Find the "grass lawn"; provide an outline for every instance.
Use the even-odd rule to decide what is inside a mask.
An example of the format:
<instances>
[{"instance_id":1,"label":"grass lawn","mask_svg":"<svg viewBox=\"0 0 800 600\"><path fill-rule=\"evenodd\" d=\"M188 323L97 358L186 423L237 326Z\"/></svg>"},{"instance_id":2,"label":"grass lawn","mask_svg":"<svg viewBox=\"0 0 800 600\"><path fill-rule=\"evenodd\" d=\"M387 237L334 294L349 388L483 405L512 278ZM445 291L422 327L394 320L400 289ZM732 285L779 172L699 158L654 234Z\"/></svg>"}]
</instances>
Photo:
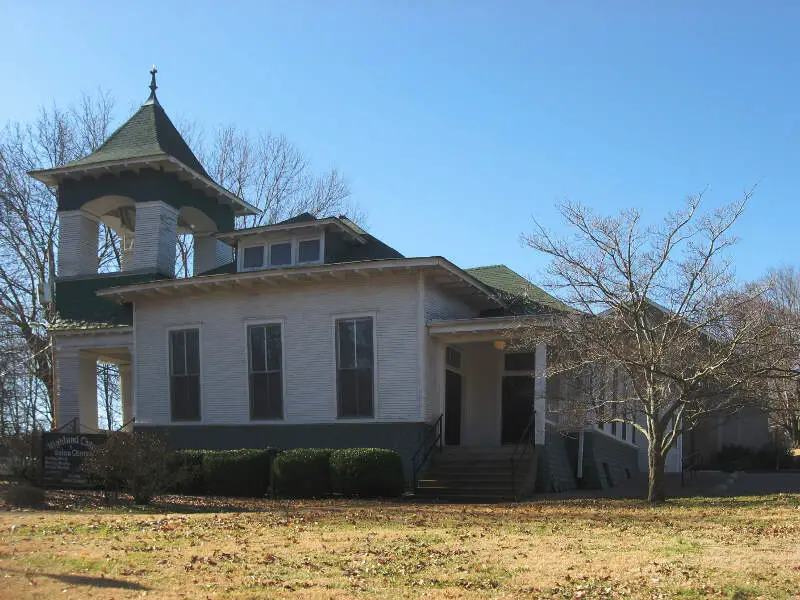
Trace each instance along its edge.
<instances>
[{"instance_id":1,"label":"grass lawn","mask_svg":"<svg viewBox=\"0 0 800 600\"><path fill-rule=\"evenodd\" d=\"M0 598L315 598L800 598L800 494L746 498L675 500L657 508L632 500L568 500L505 505L427 505L358 501L252 501L164 497L150 510L129 507L101 508L95 500L51 493L48 511L0 511Z\"/></svg>"}]
</instances>

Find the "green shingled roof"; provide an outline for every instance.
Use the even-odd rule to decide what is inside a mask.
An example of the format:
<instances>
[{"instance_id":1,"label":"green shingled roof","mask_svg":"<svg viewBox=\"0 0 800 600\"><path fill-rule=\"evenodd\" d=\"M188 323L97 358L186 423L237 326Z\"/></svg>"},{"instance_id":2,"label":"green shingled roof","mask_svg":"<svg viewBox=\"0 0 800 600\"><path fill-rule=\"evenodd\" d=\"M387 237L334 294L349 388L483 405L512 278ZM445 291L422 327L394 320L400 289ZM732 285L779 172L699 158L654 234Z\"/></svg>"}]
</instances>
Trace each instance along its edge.
<instances>
[{"instance_id":1,"label":"green shingled roof","mask_svg":"<svg viewBox=\"0 0 800 600\"><path fill-rule=\"evenodd\" d=\"M485 285L498 291L514 300L520 301L526 304L532 303L545 310L571 310L569 306L546 292L506 266L502 265L493 265L466 269L464 270Z\"/></svg>"},{"instance_id":2,"label":"green shingled roof","mask_svg":"<svg viewBox=\"0 0 800 600\"><path fill-rule=\"evenodd\" d=\"M110 136L98 149L88 156L77 161L64 165L64 167L77 167L86 165L166 154L175 158L190 168L205 176L210 178L205 170L175 127L158 101L149 100L125 123Z\"/></svg>"}]
</instances>

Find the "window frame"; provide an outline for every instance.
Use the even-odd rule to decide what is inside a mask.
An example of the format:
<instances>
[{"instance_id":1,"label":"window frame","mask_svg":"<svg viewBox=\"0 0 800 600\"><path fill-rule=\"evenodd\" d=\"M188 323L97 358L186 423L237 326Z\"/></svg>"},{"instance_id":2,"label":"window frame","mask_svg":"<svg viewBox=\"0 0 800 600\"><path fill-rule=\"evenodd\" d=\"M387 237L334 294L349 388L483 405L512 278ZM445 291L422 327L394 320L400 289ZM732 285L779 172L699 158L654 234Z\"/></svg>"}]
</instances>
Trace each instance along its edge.
<instances>
[{"instance_id":1,"label":"window frame","mask_svg":"<svg viewBox=\"0 0 800 600\"><path fill-rule=\"evenodd\" d=\"M324 236L316 236L299 236L295 238L294 243L296 249L295 253L296 261L292 264L303 265L307 265L324 264ZM314 261L300 261L300 244L303 242L309 242L312 241L318 241L319 245L319 258Z\"/></svg>"},{"instance_id":2,"label":"window frame","mask_svg":"<svg viewBox=\"0 0 800 600\"><path fill-rule=\"evenodd\" d=\"M263 243L251 244L241 247L240 271L244 271L264 270L268 255L267 249ZM249 267L245 266L245 251L252 248L261 248L262 254L262 261L259 266Z\"/></svg>"},{"instance_id":3,"label":"window frame","mask_svg":"<svg viewBox=\"0 0 800 600\"><path fill-rule=\"evenodd\" d=\"M266 266L263 268L276 269L290 267L296 264L295 244L293 238L283 240L267 241L266 245L268 249L268 257L266 261ZM288 263L278 264L276 265L272 263L273 247L278 246L279 245L284 246L288 246L290 254Z\"/></svg>"},{"instance_id":4,"label":"window frame","mask_svg":"<svg viewBox=\"0 0 800 600\"><path fill-rule=\"evenodd\" d=\"M536 376L536 349L532 351L522 352L511 352L507 351L503 352L503 361L502 365L504 373L512 373L516 374L527 373L534 377ZM533 359L533 368L529 369L520 369L508 368L508 357L515 356L521 356L523 355L532 355Z\"/></svg>"},{"instance_id":5,"label":"window frame","mask_svg":"<svg viewBox=\"0 0 800 600\"><path fill-rule=\"evenodd\" d=\"M285 319L277 318L244 319L244 335L246 367L245 373L248 404L248 416L249 422L254 423L274 422L275 423L285 421L287 417L287 401L286 352ZM251 366L250 341L250 327L257 326L269 326L272 325L279 325L281 338L281 386L282 390L281 399L281 417L275 417L253 418L251 390L250 386Z\"/></svg>"},{"instance_id":6,"label":"window frame","mask_svg":"<svg viewBox=\"0 0 800 600\"><path fill-rule=\"evenodd\" d=\"M178 325L168 326L165 333L166 339L166 345L168 356L167 372L168 388L169 410L169 422L173 425L184 425L201 424L205 422L205 410L204 394L205 390L204 379L203 329L200 323L188 323ZM190 330L198 330L198 352L199 372L198 376L199 392L199 418L195 419L176 419L173 414L173 405L172 392L173 388L172 343L172 333L178 331L187 331Z\"/></svg>"},{"instance_id":7,"label":"window frame","mask_svg":"<svg viewBox=\"0 0 800 600\"><path fill-rule=\"evenodd\" d=\"M366 311L362 312L335 314L331 315L331 324L333 356L334 380L335 385L334 394L336 420L345 421L376 421L380 413L379 390L379 352L377 336L378 320L376 311ZM368 416L342 416L341 411L341 405L339 393L339 357L338 328L341 321L365 319L372 318L372 345L373 349L372 370L372 414Z\"/></svg>"}]
</instances>

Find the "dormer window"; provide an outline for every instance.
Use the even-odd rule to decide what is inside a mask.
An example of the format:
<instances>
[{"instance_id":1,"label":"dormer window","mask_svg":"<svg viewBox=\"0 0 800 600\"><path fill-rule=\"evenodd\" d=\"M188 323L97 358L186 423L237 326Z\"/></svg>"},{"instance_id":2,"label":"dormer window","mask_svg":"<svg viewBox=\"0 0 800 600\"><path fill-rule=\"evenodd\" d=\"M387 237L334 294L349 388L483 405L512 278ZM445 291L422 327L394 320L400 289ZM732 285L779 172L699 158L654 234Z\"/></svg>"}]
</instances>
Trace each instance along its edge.
<instances>
[{"instance_id":1,"label":"dormer window","mask_svg":"<svg viewBox=\"0 0 800 600\"><path fill-rule=\"evenodd\" d=\"M286 242L282 243L272 244L270 247L270 266L274 267L277 266L287 266L292 264L292 246L291 242Z\"/></svg>"},{"instance_id":2,"label":"dormer window","mask_svg":"<svg viewBox=\"0 0 800 600\"><path fill-rule=\"evenodd\" d=\"M321 247L320 249L321 243L320 239L313 239L309 240L301 240L298 244L298 263L302 264L305 263L316 263L320 261Z\"/></svg>"},{"instance_id":3,"label":"dormer window","mask_svg":"<svg viewBox=\"0 0 800 600\"><path fill-rule=\"evenodd\" d=\"M264 246L251 246L243 248L242 267L246 269L262 268L264 264Z\"/></svg>"},{"instance_id":4,"label":"dormer window","mask_svg":"<svg viewBox=\"0 0 800 600\"><path fill-rule=\"evenodd\" d=\"M284 238L274 241L265 240L256 245L240 246L239 268L243 271L285 267L296 265L308 265L319 264L323 262L324 248L324 237L307 238L298 236L288 239Z\"/></svg>"}]
</instances>

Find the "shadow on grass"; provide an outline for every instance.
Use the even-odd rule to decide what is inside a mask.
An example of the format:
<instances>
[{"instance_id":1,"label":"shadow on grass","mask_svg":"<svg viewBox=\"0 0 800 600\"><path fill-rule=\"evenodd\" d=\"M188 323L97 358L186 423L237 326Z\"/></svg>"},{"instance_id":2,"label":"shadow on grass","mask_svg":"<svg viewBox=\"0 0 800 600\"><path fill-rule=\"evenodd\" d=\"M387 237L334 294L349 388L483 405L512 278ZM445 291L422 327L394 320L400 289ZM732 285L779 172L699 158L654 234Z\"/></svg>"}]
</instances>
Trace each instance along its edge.
<instances>
[{"instance_id":1,"label":"shadow on grass","mask_svg":"<svg viewBox=\"0 0 800 600\"><path fill-rule=\"evenodd\" d=\"M97 588L112 588L139 591L147 591L151 589L136 582L105 577L98 577L83 575L62 574L5 569L8 572L15 572L24 576L30 580L32 577L44 577L54 579L63 583L71 585L92 587Z\"/></svg>"}]
</instances>

